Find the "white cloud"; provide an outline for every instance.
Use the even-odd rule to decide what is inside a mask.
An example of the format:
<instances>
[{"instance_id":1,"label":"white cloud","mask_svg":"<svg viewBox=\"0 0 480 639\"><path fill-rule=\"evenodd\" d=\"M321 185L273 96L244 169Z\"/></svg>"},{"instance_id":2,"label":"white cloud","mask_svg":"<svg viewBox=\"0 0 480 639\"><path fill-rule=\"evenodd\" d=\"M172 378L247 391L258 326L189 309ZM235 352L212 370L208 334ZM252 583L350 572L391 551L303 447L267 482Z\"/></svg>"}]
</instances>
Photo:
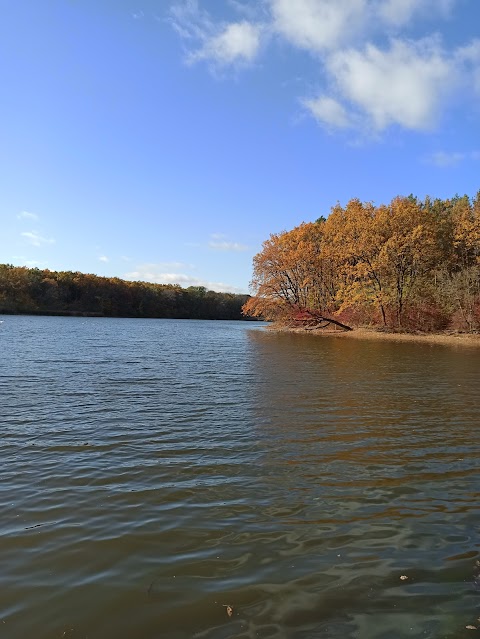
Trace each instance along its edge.
<instances>
[{"instance_id":1,"label":"white cloud","mask_svg":"<svg viewBox=\"0 0 480 639\"><path fill-rule=\"evenodd\" d=\"M415 43L398 40L393 41L385 51L369 43L364 51L350 49L334 53L327 61L327 66L339 94L367 116L375 129L382 130L392 124L397 124L409 129L423 130L432 128L439 116L445 95L455 88L455 72L454 65L444 54L436 39L426 39Z\"/></svg>"},{"instance_id":2,"label":"white cloud","mask_svg":"<svg viewBox=\"0 0 480 639\"><path fill-rule=\"evenodd\" d=\"M480 94L480 39L476 39L467 45L458 49L456 53L456 58L459 65L464 65L471 80L471 86L476 92Z\"/></svg>"},{"instance_id":3,"label":"white cloud","mask_svg":"<svg viewBox=\"0 0 480 639\"><path fill-rule=\"evenodd\" d=\"M201 10L196 0L186 0L185 2L177 3L170 8L170 22L172 26L189 48L186 58L189 63L205 60L221 66L231 65L237 63L248 63L253 61L257 54L260 46L262 29L260 25L247 20L216 24L205 10Z\"/></svg>"},{"instance_id":4,"label":"white cloud","mask_svg":"<svg viewBox=\"0 0 480 639\"><path fill-rule=\"evenodd\" d=\"M273 29L292 44L315 53L320 53L350 45L356 40L369 34L383 33L386 27L401 28L419 17L430 18L448 15L456 0L269 0L272 17Z\"/></svg>"},{"instance_id":5,"label":"white cloud","mask_svg":"<svg viewBox=\"0 0 480 639\"><path fill-rule=\"evenodd\" d=\"M427 157L427 162L435 165L441 167L447 167L456 165L460 162L465 159L465 154L458 152L451 152L439 151L434 153Z\"/></svg>"},{"instance_id":6,"label":"white cloud","mask_svg":"<svg viewBox=\"0 0 480 639\"><path fill-rule=\"evenodd\" d=\"M209 248L216 250L225 251L240 252L248 250L249 247L240 243L223 240L216 240L214 239L209 242Z\"/></svg>"},{"instance_id":7,"label":"white cloud","mask_svg":"<svg viewBox=\"0 0 480 639\"><path fill-rule=\"evenodd\" d=\"M264 5L260 2L252 3L251 0L227 0L228 4L234 9L236 13L246 18L251 21L257 20L264 15L265 11Z\"/></svg>"},{"instance_id":8,"label":"white cloud","mask_svg":"<svg viewBox=\"0 0 480 639\"><path fill-rule=\"evenodd\" d=\"M306 99L302 100L303 104L318 121L330 127L343 128L350 126L350 119L343 105L333 98L326 96L320 96L313 99Z\"/></svg>"},{"instance_id":9,"label":"white cloud","mask_svg":"<svg viewBox=\"0 0 480 639\"><path fill-rule=\"evenodd\" d=\"M417 16L430 17L437 15L447 16L453 7L456 0L385 0L378 5L378 12L379 18L388 24L398 27L404 26Z\"/></svg>"},{"instance_id":10,"label":"white cloud","mask_svg":"<svg viewBox=\"0 0 480 639\"><path fill-rule=\"evenodd\" d=\"M190 285L190 282L196 281L196 278L190 276L182 273L171 273L154 270L156 265L137 265L137 270L126 273L124 277L130 280L134 280L165 284L183 284Z\"/></svg>"},{"instance_id":11,"label":"white cloud","mask_svg":"<svg viewBox=\"0 0 480 639\"><path fill-rule=\"evenodd\" d=\"M245 290L222 282L218 282L210 281L190 275L186 273L170 272L164 272L161 268L165 265L161 263L159 264L141 264L136 267L136 270L129 272L124 275L124 279L135 281L143 281L162 284L178 284L185 288L192 286L203 286L210 290L221 292L241 293L245 293Z\"/></svg>"},{"instance_id":12,"label":"white cloud","mask_svg":"<svg viewBox=\"0 0 480 639\"><path fill-rule=\"evenodd\" d=\"M55 243L55 240L52 238L46 238L42 236L36 231L32 231L30 232L22 232L21 234L26 240L30 244L34 246L38 247Z\"/></svg>"},{"instance_id":13,"label":"white cloud","mask_svg":"<svg viewBox=\"0 0 480 639\"><path fill-rule=\"evenodd\" d=\"M420 19L425 21L449 17L458 0L264 0L260 4L230 0L228 6L236 12L237 21L223 22L215 21L207 11L201 9L198 0L178 0L170 10L170 22L188 47L187 58L190 62L205 60L220 66L252 62L268 39L273 35L314 56L318 63L318 85L322 87L320 93L303 96L301 103L319 123L329 128L355 128L378 133L393 125L419 131L434 130L450 100L466 100L465 96L475 90L480 94L480 39L457 49L446 49L438 36L411 40L406 38L407 28L418 25Z\"/></svg>"},{"instance_id":14,"label":"white cloud","mask_svg":"<svg viewBox=\"0 0 480 639\"><path fill-rule=\"evenodd\" d=\"M219 34L207 39L200 49L192 53L189 57L189 61L194 62L200 60L210 60L221 65L226 65L238 62L250 62L256 57L260 44L260 28L256 25L250 23L246 21L228 24Z\"/></svg>"},{"instance_id":15,"label":"white cloud","mask_svg":"<svg viewBox=\"0 0 480 639\"><path fill-rule=\"evenodd\" d=\"M198 4L198 0L186 0L176 3L171 6L169 13L169 21L172 27L183 40L203 40L214 32L215 27L207 12L201 10Z\"/></svg>"},{"instance_id":16,"label":"white cloud","mask_svg":"<svg viewBox=\"0 0 480 639\"><path fill-rule=\"evenodd\" d=\"M270 0L274 29L291 43L301 48L316 52L321 52L329 49L333 49L349 41L351 37L363 29L367 18L367 0Z\"/></svg>"},{"instance_id":17,"label":"white cloud","mask_svg":"<svg viewBox=\"0 0 480 639\"><path fill-rule=\"evenodd\" d=\"M379 10L380 16L388 23L398 25L402 25L409 21L414 13L419 4L418 0L387 0L380 5Z\"/></svg>"},{"instance_id":18,"label":"white cloud","mask_svg":"<svg viewBox=\"0 0 480 639\"><path fill-rule=\"evenodd\" d=\"M464 161L480 161L480 151L459 152L457 151L438 151L431 154L425 158L426 162L442 168L445 168L455 166Z\"/></svg>"},{"instance_id":19,"label":"white cloud","mask_svg":"<svg viewBox=\"0 0 480 639\"><path fill-rule=\"evenodd\" d=\"M467 45L460 47L457 51L457 57L463 61L472 63L476 65L480 63L480 39L475 39Z\"/></svg>"},{"instance_id":20,"label":"white cloud","mask_svg":"<svg viewBox=\"0 0 480 639\"><path fill-rule=\"evenodd\" d=\"M18 219L33 220L35 221L39 219L38 215L34 213L26 211L21 211L17 216Z\"/></svg>"},{"instance_id":21,"label":"white cloud","mask_svg":"<svg viewBox=\"0 0 480 639\"><path fill-rule=\"evenodd\" d=\"M386 27L402 28L418 16L429 18L448 14L456 0L267 0L263 3L251 4L230 0L229 4L243 20L237 21L216 23L207 11L200 8L198 0L180 0L171 6L169 13L169 22L185 43L189 44L190 49L187 55L188 61L210 60L224 66L238 61L251 62L257 55L262 41L275 33L297 47L319 54L353 44L357 39L376 32L383 33Z\"/></svg>"},{"instance_id":22,"label":"white cloud","mask_svg":"<svg viewBox=\"0 0 480 639\"><path fill-rule=\"evenodd\" d=\"M157 269L168 270L179 270L190 269L195 268L194 265L176 261L169 262L161 262L150 265Z\"/></svg>"},{"instance_id":23,"label":"white cloud","mask_svg":"<svg viewBox=\"0 0 480 639\"><path fill-rule=\"evenodd\" d=\"M342 128L355 125L367 130L372 129L379 132L394 124L410 130L426 131L434 129L450 100L459 99L461 91L465 94L476 89L480 92L480 40L475 40L469 45L450 52L445 51L439 38L433 37L415 41L393 39L385 49L368 43L362 50L351 48L332 52L325 56L325 67L331 88L329 96L322 92L320 96L301 100L303 104L318 121L331 127Z\"/></svg>"},{"instance_id":24,"label":"white cloud","mask_svg":"<svg viewBox=\"0 0 480 639\"><path fill-rule=\"evenodd\" d=\"M104 263L109 262L109 258L107 256L103 255L98 257L99 261L104 262Z\"/></svg>"}]
</instances>

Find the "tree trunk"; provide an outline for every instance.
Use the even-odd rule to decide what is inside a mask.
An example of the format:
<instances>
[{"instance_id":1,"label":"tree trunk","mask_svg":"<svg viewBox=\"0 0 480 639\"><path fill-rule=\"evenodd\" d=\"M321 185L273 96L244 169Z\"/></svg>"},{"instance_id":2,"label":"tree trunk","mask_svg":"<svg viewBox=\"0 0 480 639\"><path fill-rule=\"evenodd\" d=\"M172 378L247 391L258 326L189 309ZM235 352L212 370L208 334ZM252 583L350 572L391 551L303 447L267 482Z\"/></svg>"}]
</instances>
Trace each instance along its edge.
<instances>
[{"instance_id":1,"label":"tree trunk","mask_svg":"<svg viewBox=\"0 0 480 639\"><path fill-rule=\"evenodd\" d=\"M300 312L294 320L301 322L310 322L314 320L319 323L322 322L331 323L341 328L346 331L350 331L354 329L342 323L335 319L321 315L313 311L305 309Z\"/></svg>"}]
</instances>

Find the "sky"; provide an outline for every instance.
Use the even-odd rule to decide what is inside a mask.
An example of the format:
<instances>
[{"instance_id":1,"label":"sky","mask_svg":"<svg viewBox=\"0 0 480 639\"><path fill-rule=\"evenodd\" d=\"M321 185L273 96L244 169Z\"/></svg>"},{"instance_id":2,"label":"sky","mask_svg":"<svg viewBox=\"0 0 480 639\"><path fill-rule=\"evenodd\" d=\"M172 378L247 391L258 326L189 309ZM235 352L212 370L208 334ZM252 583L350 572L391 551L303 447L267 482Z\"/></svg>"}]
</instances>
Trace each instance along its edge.
<instances>
[{"instance_id":1,"label":"sky","mask_svg":"<svg viewBox=\"0 0 480 639\"><path fill-rule=\"evenodd\" d=\"M248 292L253 258L269 235L328 214L332 206L356 198L381 204L400 194L449 198L457 193L474 196L480 187L480 0L0 0L0 263L63 270L234 292Z\"/></svg>"}]
</instances>

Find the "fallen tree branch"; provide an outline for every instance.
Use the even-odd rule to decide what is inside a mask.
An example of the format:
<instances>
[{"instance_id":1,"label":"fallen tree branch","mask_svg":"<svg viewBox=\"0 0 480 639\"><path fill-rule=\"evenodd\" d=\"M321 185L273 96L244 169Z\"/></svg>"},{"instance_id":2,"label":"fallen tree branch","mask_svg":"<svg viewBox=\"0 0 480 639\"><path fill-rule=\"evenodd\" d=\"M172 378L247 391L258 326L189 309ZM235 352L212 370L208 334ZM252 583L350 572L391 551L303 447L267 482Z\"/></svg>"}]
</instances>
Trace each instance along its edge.
<instances>
[{"instance_id":1,"label":"fallen tree branch","mask_svg":"<svg viewBox=\"0 0 480 639\"><path fill-rule=\"evenodd\" d=\"M302 309L294 316L293 320L297 323L302 323L306 328L306 330L313 330L316 328L324 328L331 323L341 328L346 331L350 331L354 329L330 317L326 317L308 309ZM320 325L324 322L324 326Z\"/></svg>"}]
</instances>

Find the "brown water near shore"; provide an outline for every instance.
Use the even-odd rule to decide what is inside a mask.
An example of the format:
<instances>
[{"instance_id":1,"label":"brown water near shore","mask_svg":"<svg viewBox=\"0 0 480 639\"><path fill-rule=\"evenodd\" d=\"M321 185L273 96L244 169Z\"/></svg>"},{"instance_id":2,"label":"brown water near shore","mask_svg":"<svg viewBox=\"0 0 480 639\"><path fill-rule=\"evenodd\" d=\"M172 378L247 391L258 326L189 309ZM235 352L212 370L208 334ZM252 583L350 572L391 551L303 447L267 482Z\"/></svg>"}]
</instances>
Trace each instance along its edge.
<instances>
[{"instance_id":1,"label":"brown water near shore","mask_svg":"<svg viewBox=\"0 0 480 639\"><path fill-rule=\"evenodd\" d=\"M439 333L406 333L382 330L370 328L356 328L350 331L329 328L323 329L312 329L300 327L291 327L272 324L267 329L271 331L305 334L323 337L336 337L344 339L354 339L384 341L409 342L420 342L426 344L442 344L451 346L480 347L480 334L458 333L449 332Z\"/></svg>"}]
</instances>

